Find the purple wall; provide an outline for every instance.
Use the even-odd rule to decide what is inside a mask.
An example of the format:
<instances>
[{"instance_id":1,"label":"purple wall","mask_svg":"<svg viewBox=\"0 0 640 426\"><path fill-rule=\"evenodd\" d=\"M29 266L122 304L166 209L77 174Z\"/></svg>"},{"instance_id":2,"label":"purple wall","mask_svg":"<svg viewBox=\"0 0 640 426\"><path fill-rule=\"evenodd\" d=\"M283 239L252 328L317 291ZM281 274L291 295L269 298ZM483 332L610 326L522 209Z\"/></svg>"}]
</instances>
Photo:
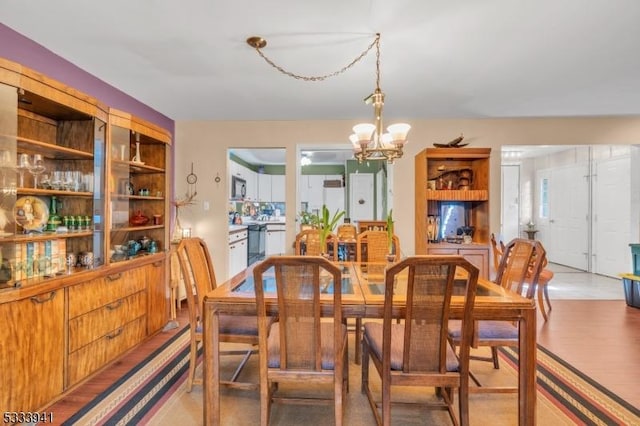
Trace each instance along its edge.
<instances>
[{"instance_id":1,"label":"purple wall","mask_svg":"<svg viewBox=\"0 0 640 426\"><path fill-rule=\"evenodd\" d=\"M164 128L174 134L174 121L162 114L83 70L47 49L1 23L0 24L0 56L23 65L98 99L109 106L132 114Z\"/></svg>"}]
</instances>

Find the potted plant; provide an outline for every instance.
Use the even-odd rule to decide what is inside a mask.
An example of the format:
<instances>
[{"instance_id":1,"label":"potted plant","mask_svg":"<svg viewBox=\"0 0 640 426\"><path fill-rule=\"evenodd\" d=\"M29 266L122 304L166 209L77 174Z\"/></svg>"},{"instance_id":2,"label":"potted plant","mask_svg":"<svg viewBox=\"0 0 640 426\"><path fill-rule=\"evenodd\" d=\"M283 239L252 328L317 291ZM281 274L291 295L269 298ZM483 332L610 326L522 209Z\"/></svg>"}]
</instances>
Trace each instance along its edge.
<instances>
[{"instance_id":1,"label":"potted plant","mask_svg":"<svg viewBox=\"0 0 640 426\"><path fill-rule=\"evenodd\" d=\"M329 234L333 232L339 220L345 215L345 211L336 210L332 217L326 205L323 205L321 215L317 219L317 223L320 235L320 242L322 250L326 250L326 240Z\"/></svg>"},{"instance_id":2,"label":"potted plant","mask_svg":"<svg viewBox=\"0 0 640 426\"><path fill-rule=\"evenodd\" d=\"M392 212L392 208L388 213L386 220L387 241L388 245L388 249L387 260L392 262L395 258L393 251L394 249L393 244L394 228L394 224Z\"/></svg>"}]
</instances>

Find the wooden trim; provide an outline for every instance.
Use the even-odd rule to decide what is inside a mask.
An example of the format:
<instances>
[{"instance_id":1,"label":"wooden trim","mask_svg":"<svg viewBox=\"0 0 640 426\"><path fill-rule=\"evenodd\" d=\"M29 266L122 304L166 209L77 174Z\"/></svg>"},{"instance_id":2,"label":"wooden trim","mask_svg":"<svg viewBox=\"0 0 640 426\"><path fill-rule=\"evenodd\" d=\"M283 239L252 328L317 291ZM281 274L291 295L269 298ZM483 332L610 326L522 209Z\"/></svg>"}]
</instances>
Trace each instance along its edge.
<instances>
[{"instance_id":1,"label":"wooden trim","mask_svg":"<svg viewBox=\"0 0 640 426\"><path fill-rule=\"evenodd\" d=\"M150 122L132 115L123 111L113 108L109 108L109 120L111 124L127 128L133 131L139 132L153 138L166 144L171 145L172 141L172 136L169 131Z\"/></svg>"}]
</instances>

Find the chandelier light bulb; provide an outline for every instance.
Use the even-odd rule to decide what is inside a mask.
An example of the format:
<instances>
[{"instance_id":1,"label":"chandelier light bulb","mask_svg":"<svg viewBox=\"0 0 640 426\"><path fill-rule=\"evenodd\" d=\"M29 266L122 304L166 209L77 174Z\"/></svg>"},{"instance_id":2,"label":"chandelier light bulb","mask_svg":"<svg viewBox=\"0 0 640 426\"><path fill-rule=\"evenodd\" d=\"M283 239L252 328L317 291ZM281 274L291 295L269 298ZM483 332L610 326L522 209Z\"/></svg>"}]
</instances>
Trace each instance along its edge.
<instances>
[{"instance_id":1,"label":"chandelier light bulb","mask_svg":"<svg viewBox=\"0 0 640 426\"><path fill-rule=\"evenodd\" d=\"M357 137L359 145L368 144L372 140L373 134L375 130L375 125L368 123L363 123L354 125L353 130Z\"/></svg>"},{"instance_id":2,"label":"chandelier light bulb","mask_svg":"<svg viewBox=\"0 0 640 426\"><path fill-rule=\"evenodd\" d=\"M398 145L396 146L401 146L405 144L407 139L407 135L411 127L409 124L403 123L396 123L398 124L393 124L387 127L387 129L390 133L393 144Z\"/></svg>"}]
</instances>

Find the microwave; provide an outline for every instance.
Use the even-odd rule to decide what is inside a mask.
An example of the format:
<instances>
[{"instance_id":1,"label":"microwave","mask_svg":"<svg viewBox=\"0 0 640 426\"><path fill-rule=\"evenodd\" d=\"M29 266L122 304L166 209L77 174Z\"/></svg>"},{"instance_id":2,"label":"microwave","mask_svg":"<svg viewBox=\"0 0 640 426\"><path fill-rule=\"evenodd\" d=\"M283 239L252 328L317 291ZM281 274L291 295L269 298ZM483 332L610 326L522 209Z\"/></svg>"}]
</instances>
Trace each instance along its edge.
<instances>
[{"instance_id":1,"label":"microwave","mask_svg":"<svg viewBox=\"0 0 640 426\"><path fill-rule=\"evenodd\" d=\"M235 200L240 200L246 198L246 181L243 179L232 175L231 198Z\"/></svg>"}]
</instances>

